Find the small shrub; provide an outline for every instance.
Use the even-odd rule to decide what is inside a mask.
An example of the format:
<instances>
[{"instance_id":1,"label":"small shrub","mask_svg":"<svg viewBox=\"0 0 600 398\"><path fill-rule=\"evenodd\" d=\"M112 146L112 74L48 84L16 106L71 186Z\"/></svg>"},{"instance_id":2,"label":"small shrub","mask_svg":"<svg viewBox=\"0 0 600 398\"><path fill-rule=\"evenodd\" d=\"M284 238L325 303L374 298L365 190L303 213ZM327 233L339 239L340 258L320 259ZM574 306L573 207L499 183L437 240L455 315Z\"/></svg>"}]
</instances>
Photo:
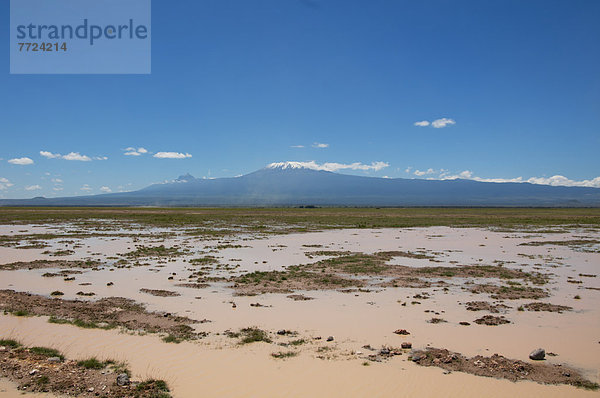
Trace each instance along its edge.
<instances>
[{"instance_id":1,"label":"small shrub","mask_svg":"<svg viewBox=\"0 0 600 398\"><path fill-rule=\"evenodd\" d=\"M174 336L170 334L169 335L162 338L163 342L168 343L173 343L178 344L182 341L181 340Z\"/></svg>"},{"instance_id":2,"label":"small shrub","mask_svg":"<svg viewBox=\"0 0 600 398\"><path fill-rule=\"evenodd\" d=\"M106 364L98 360L94 357L88 359L80 361L77 364L87 369L102 369L106 367Z\"/></svg>"},{"instance_id":3,"label":"small shrub","mask_svg":"<svg viewBox=\"0 0 600 398\"><path fill-rule=\"evenodd\" d=\"M35 354L40 355L47 357L58 357L62 360L64 360L64 357L58 350L50 348L44 347L33 347L29 349L30 352Z\"/></svg>"},{"instance_id":4,"label":"small shrub","mask_svg":"<svg viewBox=\"0 0 600 398\"><path fill-rule=\"evenodd\" d=\"M298 355L298 353L296 352L291 351L289 352L281 352L273 353L270 355L274 358L278 359L282 359L294 357Z\"/></svg>"},{"instance_id":5,"label":"small shrub","mask_svg":"<svg viewBox=\"0 0 600 398\"><path fill-rule=\"evenodd\" d=\"M62 324L70 324L71 322L71 321L64 319L51 316L48 320L49 323Z\"/></svg>"},{"instance_id":6,"label":"small shrub","mask_svg":"<svg viewBox=\"0 0 600 398\"><path fill-rule=\"evenodd\" d=\"M255 327L249 327L240 330L242 336L241 343L243 344L247 344L255 342L263 342L270 343L273 341L268 337L268 333L265 331Z\"/></svg>"},{"instance_id":7,"label":"small shrub","mask_svg":"<svg viewBox=\"0 0 600 398\"><path fill-rule=\"evenodd\" d=\"M168 386L166 382L162 380L157 380L151 379L139 383L136 387L136 394L135 396L140 398L144 397L161 398L170 398L169 390Z\"/></svg>"},{"instance_id":8,"label":"small shrub","mask_svg":"<svg viewBox=\"0 0 600 398\"><path fill-rule=\"evenodd\" d=\"M306 340L304 339L298 339L290 342L289 344L293 346L298 346L306 343Z\"/></svg>"},{"instance_id":9,"label":"small shrub","mask_svg":"<svg viewBox=\"0 0 600 398\"><path fill-rule=\"evenodd\" d=\"M0 339L0 346L3 346L11 348L17 348L21 346L21 344L15 340L11 339Z\"/></svg>"}]
</instances>

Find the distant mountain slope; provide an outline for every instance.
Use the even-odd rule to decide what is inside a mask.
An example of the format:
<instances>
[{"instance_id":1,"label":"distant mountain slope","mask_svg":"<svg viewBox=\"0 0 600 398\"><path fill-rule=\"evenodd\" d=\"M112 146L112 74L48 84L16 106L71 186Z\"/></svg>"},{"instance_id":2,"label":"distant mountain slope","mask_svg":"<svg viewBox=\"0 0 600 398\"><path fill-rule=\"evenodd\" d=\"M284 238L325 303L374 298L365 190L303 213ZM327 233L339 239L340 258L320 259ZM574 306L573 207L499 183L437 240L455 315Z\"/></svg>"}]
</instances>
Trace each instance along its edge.
<instances>
[{"instance_id":1,"label":"distant mountain slope","mask_svg":"<svg viewBox=\"0 0 600 398\"><path fill-rule=\"evenodd\" d=\"M133 192L62 198L37 198L25 200L1 200L0 205L37 205L48 206L55 205L90 206L94 205L165 206L292 206L299 205L340 206L595 206L600 206L600 188L550 186L525 183L493 183L459 179L451 180L395 179L347 175L301 167L293 162L273 164L249 174L233 178L199 179L187 174L167 183L155 184Z\"/></svg>"}]
</instances>

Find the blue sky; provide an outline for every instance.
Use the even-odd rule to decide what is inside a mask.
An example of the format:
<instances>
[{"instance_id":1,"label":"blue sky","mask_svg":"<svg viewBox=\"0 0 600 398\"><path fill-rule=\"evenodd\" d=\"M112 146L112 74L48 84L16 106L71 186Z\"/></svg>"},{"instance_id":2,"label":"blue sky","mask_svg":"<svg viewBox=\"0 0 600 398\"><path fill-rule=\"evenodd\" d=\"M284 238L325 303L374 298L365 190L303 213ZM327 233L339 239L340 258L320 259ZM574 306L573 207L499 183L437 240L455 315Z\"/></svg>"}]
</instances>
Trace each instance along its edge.
<instances>
[{"instance_id":1,"label":"blue sky","mask_svg":"<svg viewBox=\"0 0 600 398\"><path fill-rule=\"evenodd\" d=\"M600 23L600 1L544 1L249 0L153 0L152 5L152 75L9 75L9 1L0 3L0 64L5 66L0 74L0 197L66 196L136 189L189 172L199 178L243 175L277 161L314 162L309 165L353 174L411 178L451 178L455 176L498 181L516 179L540 183L600 185ZM428 126L414 125L427 120Z\"/></svg>"}]
</instances>

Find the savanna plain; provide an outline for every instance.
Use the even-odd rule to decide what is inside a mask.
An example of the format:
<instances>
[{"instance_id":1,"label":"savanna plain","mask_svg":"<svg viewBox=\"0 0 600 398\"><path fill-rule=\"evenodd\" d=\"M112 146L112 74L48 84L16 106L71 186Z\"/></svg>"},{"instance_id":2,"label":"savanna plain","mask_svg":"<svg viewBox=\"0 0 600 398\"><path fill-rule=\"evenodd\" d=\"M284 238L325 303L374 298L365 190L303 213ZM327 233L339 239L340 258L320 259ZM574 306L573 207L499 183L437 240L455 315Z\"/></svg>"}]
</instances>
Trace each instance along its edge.
<instances>
[{"instance_id":1,"label":"savanna plain","mask_svg":"<svg viewBox=\"0 0 600 398\"><path fill-rule=\"evenodd\" d=\"M599 397L600 351L600 209L476 208L278 208L240 209L173 208L0 208L0 397L306 397L509 397Z\"/></svg>"}]
</instances>

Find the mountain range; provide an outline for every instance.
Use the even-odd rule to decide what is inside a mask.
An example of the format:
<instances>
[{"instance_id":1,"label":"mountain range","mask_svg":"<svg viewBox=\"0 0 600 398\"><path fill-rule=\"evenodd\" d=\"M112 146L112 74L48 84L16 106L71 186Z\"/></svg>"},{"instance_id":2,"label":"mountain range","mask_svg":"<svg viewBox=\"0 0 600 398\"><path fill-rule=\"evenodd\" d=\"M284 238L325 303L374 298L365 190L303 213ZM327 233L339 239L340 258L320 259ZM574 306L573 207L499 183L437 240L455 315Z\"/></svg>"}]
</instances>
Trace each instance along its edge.
<instances>
[{"instance_id":1,"label":"mountain range","mask_svg":"<svg viewBox=\"0 0 600 398\"><path fill-rule=\"evenodd\" d=\"M296 162L272 163L263 169L242 176L230 178L200 179L187 174L169 182L154 184L137 191L84 196L54 198L10 199L0 200L0 206L217 206L400 206L533 206L600 207L600 188L554 186L525 183L504 183L484 182L462 179L436 180L368 177L342 174L304 167Z\"/></svg>"}]
</instances>

